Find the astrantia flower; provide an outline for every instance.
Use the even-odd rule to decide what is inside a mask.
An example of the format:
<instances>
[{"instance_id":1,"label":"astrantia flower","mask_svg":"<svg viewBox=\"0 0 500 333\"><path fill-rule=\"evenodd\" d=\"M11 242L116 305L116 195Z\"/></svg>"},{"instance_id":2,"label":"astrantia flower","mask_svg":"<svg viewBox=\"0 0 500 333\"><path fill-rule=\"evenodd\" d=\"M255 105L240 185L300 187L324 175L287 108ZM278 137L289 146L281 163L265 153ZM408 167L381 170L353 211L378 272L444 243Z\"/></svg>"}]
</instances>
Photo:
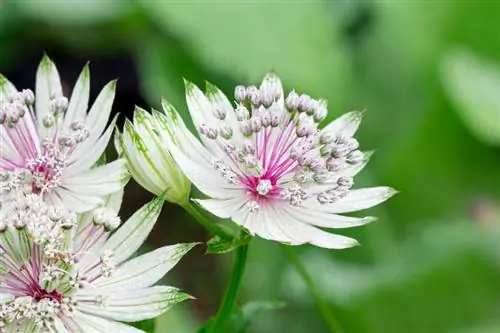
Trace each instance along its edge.
<instances>
[{"instance_id":1,"label":"astrantia flower","mask_svg":"<svg viewBox=\"0 0 500 333\"><path fill-rule=\"evenodd\" d=\"M354 176L364 167L370 154L358 150L359 143L353 136L361 121L361 112L347 113L321 129L317 125L327 117L326 102L292 92L285 99L279 78L275 75L267 75L259 88L238 86L235 91L236 108L232 105L222 92L212 85L208 84L206 95L190 82L186 84L187 102L191 116L201 138L201 142L190 133L173 107L164 101L164 107L168 120L169 139L166 143L176 162L187 176L209 199L196 201L203 207L218 217L231 219L238 224L261 237L293 245L308 243L325 248L346 248L358 244L354 239L329 233L319 228L344 228L358 226L373 221L372 217L357 218L338 215L375 206L391 197L396 192L388 187L352 189Z\"/></svg>"},{"instance_id":2,"label":"astrantia flower","mask_svg":"<svg viewBox=\"0 0 500 333\"><path fill-rule=\"evenodd\" d=\"M133 123L126 119L123 134L116 132L115 137L115 145L118 152L127 162L128 168L133 178L143 187L157 196L162 196L170 202L182 204L187 202L190 190L190 183L174 161L168 150L164 148L165 136L167 132L166 123L166 119L164 115L155 111L153 115L140 108L135 109Z\"/></svg>"},{"instance_id":3,"label":"astrantia flower","mask_svg":"<svg viewBox=\"0 0 500 333\"><path fill-rule=\"evenodd\" d=\"M0 223L0 333L27 332L104 332L143 332L118 321L131 322L152 318L164 313L171 305L190 298L187 294L179 292L176 288L165 286L152 286L170 270L188 250L192 248L194 244L181 244L165 247L126 261L141 245L151 230L160 212L162 200L156 199L142 208L110 236L111 232L120 226L120 220L116 214L122 196L112 196L105 205L77 219L76 215L61 208L49 205L36 194L16 194L16 198L2 207Z\"/></svg>"},{"instance_id":4,"label":"astrantia flower","mask_svg":"<svg viewBox=\"0 0 500 333\"><path fill-rule=\"evenodd\" d=\"M113 130L115 119L106 130L115 92L115 81L109 83L101 92L87 114L90 76L88 66L84 68L77 82L69 101L64 97L58 73L54 64L48 57L44 57L38 69L36 79L36 96L29 90L18 91L6 78L0 74L0 193L3 197L19 186L26 186L34 193L43 195L45 199L54 204L69 207L74 211L81 212L91 209L101 203L103 196L120 190L125 184L127 178L123 159L102 166L94 167L106 148Z\"/></svg>"}]
</instances>

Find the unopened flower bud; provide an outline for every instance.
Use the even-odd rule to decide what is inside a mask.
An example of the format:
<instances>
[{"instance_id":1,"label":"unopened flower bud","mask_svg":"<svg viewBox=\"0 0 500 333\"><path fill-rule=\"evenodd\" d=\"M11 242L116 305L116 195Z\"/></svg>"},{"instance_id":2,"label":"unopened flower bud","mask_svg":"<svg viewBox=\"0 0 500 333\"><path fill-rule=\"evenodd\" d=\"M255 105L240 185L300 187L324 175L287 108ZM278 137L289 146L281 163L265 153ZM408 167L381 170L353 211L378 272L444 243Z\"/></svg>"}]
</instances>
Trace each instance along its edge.
<instances>
[{"instance_id":1,"label":"unopened flower bud","mask_svg":"<svg viewBox=\"0 0 500 333\"><path fill-rule=\"evenodd\" d=\"M247 91L244 85L238 85L237 87L236 85L234 96L235 94L235 100L240 103L247 99Z\"/></svg>"},{"instance_id":2,"label":"unopened flower bud","mask_svg":"<svg viewBox=\"0 0 500 333\"><path fill-rule=\"evenodd\" d=\"M298 94L294 91L291 91L288 95L285 101L285 105L286 107L289 111L293 111L297 110L298 106L299 106L300 98Z\"/></svg>"}]
</instances>

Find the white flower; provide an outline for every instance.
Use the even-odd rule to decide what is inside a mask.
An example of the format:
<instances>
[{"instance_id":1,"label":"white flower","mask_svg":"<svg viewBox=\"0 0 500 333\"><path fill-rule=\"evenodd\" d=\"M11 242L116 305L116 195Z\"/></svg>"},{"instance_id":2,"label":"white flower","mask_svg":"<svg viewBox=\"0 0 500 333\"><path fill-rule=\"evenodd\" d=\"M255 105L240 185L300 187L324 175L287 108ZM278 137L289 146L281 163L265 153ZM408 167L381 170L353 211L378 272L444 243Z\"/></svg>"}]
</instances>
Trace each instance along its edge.
<instances>
[{"instance_id":1,"label":"white flower","mask_svg":"<svg viewBox=\"0 0 500 333\"><path fill-rule=\"evenodd\" d=\"M169 152L164 146L165 137L167 129L165 116L161 113L156 111L152 115L140 108L135 108L133 124L127 118L124 128L123 134L115 132L115 146L120 155L126 160L129 171L134 179L143 187L154 194L163 197L170 202L182 204L187 202L190 190L190 183L175 162Z\"/></svg>"},{"instance_id":2,"label":"white flower","mask_svg":"<svg viewBox=\"0 0 500 333\"><path fill-rule=\"evenodd\" d=\"M123 159L95 167L96 163L102 155L110 139L116 119L106 129L115 93L115 81L110 82L101 92L87 114L89 97L90 77L88 66L85 66L76 84L69 102L63 95L60 79L55 65L46 55L41 62L36 75L36 96L29 90L18 91L6 78L0 74L0 194L4 197L14 189L23 186L34 193L41 194L51 203L69 208L76 212L82 212L94 208L102 202L102 197L121 189L128 179Z\"/></svg>"},{"instance_id":3,"label":"white flower","mask_svg":"<svg viewBox=\"0 0 500 333\"><path fill-rule=\"evenodd\" d=\"M191 297L170 286L152 286L167 273L194 244L180 244L164 247L126 261L142 244L153 227L160 212L163 200L157 199L144 206L110 236L110 232L116 229L121 222L116 214L121 202L122 193L109 196L105 206L84 214L77 220L76 215L62 208L51 206L35 194L22 195L17 192L16 198L2 207L0 225L0 333L29 332L100 332L104 333L119 332L143 332L118 321L131 322L153 318L165 312L172 305Z\"/></svg>"},{"instance_id":4,"label":"white flower","mask_svg":"<svg viewBox=\"0 0 500 333\"><path fill-rule=\"evenodd\" d=\"M260 88L238 86L235 91L236 108L232 106L224 94L209 83L206 95L192 83L186 83L187 102L191 116L201 138L201 142L191 134L174 108L166 102L163 102L168 124L166 144L178 165L198 189L212 199L195 200L204 208L220 218L230 218L236 223L261 237L293 245L308 243L325 248L340 249L358 244L354 239L329 233L319 228L345 228L363 225L375 219L371 217L358 218L339 215L372 207L386 200L396 192L387 186L352 190L353 178L367 163L370 153L364 153L358 150L359 143L353 137L363 115L359 112L349 112L319 130L318 125L327 115L326 102L292 92L284 99L281 82L275 74L265 76Z\"/></svg>"}]
</instances>

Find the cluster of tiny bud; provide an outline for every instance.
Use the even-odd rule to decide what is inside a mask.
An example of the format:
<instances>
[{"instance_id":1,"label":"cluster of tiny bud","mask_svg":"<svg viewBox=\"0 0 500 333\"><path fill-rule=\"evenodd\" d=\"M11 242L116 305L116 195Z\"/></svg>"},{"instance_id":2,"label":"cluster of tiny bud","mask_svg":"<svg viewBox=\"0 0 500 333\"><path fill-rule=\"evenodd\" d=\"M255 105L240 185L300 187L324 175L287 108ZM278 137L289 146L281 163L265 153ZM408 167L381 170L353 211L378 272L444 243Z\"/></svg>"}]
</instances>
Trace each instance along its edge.
<instances>
[{"instance_id":1,"label":"cluster of tiny bud","mask_svg":"<svg viewBox=\"0 0 500 333\"><path fill-rule=\"evenodd\" d=\"M31 173L33 189L37 192L43 193L61 185L62 174L66 165L66 155L61 152L50 140L45 139L42 143L42 153L41 155L26 161L26 169Z\"/></svg>"},{"instance_id":2,"label":"cluster of tiny bud","mask_svg":"<svg viewBox=\"0 0 500 333\"><path fill-rule=\"evenodd\" d=\"M319 203L324 204L329 204L333 203L346 196L351 188L353 184L353 179L349 177L338 177L336 185L326 191L321 193L317 195L317 199Z\"/></svg>"},{"instance_id":3,"label":"cluster of tiny bud","mask_svg":"<svg viewBox=\"0 0 500 333\"><path fill-rule=\"evenodd\" d=\"M74 314L76 307L76 302L70 297L65 298L60 302L54 299L46 298L39 300L32 296L23 296L3 301L0 299L0 333L8 333L8 326L16 326L16 323L23 321L27 319L32 321L41 332L53 332L54 317L61 313L70 317Z\"/></svg>"},{"instance_id":4,"label":"cluster of tiny bud","mask_svg":"<svg viewBox=\"0 0 500 333\"><path fill-rule=\"evenodd\" d=\"M285 100L285 106L289 112L293 113L296 112L299 114L305 114L311 117L315 121L313 122L319 123L325 119L328 113L327 108L327 104L325 100L316 100L305 94L299 95L294 91L291 91L288 95Z\"/></svg>"},{"instance_id":5,"label":"cluster of tiny bud","mask_svg":"<svg viewBox=\"0 0 500 333\"><path fill-rule=\"evenodd\" d=\"M100 264L101 264L100 268L100 272L102 276L106 277L110 277L115 268L114 261L113 263L114 255L113 251L112 251L108 249L103 252L100 258Z\"/></svg>"},{"instance_id":6,"label":"cluster of tiny bud","mask_svg":"<svg viewBox=\"0 0 500 333\"><path fill-rule=\"evenodd\" d=\"M19 231L26 231L27 235L35 244L56 246L60 244L64 238L65 231L73 228L76 224L76 214L70 212L62 208L52 206L43 201L41 196L34 194L29 194L18 192L16 198L4 203L5 207L0 210L0 233L4 233L9 227Z\"/></svg>"},{"instance_id":7,"label":"cluster of tiny bud","mask_svg":"<svg viewBox=\"0 0 500 333\"><path fill-rule=\"evenodd\" d=\"M302 188L297 184L289 188L286 188L281 191L281 196L284 200L288 201L290 205L296 206L300 206L304 200L308 198L308 193Z\"/></svg>"},{"instance_id":8,"label":"cluster of tiny bud","mask_svg":"<svg viewBox=\"0 0 500 333\"><path fill-rule=\"evenodd\" d=\"M43 332L50 332L50 330L53 326L53 318L62 310L59 302L49 299L43 299L39 301L35 300L35 298L31 296L26 296L13 299L14 300L5 301L0 306L0 333L8 332L7 326L13 325L17 322L27 319L31 320Z\"/></svg>"},{"instance_id":9,"label":"cluster of tiny bud","mask_svg":"<svg viewBox=\"0 0 500 333\"><path fill-rule=\"evenodd\" d=\"M118 228L121 224L121 220L115 211L109 208L105 207L101 207L93 210L93 221L94 225L98 226L102 226L106 231L113 231Z\"/></svg>"},{"instance_id":10,"label":"cluster of tiny bud","mask_svg":"<svg viewBox=\"0 0 500 333\"><path fill-rule=\"evenodd\" d=\"M0 299L0 333L5 332L26 319L33 321L42 332L52 332L54 317L61 313L66 316L72 316L77 306L76 301L69 296L79 289L86 288L91 282L99 277L110 277L115 268L114 253L104 248L101 253L99 264L83 274L77 266L81 254L86 253L80 248L79 253L72 250L77 234L77 216L73 213L46 203L40 195L15 191L16 196L3 203L0 209L0 244L5 241L8 246L2 246L2 255L0 256L1 278L0 288L7 288L14 291L15 296L7 299ZM120 227L121 221L114 210L102 207L95 210L88 222L91 229L85 227L85 244L88 240L92 244L96 239L93 235L99 237ZM38 281L38 284L18 279L22 271L31 277L29 281ZM103 303L97 298L93 302L103 307Z\"/></svg>"},{"instance_id":11,"label":"cluster of tiny bud","mask_svg":"<svg viewBox=\"0 0 500 333\"><path fill-rule=\"evenodd\" d=\"M271 84L266 85L262 85L260 89L253 85L247 87L240 85L235 88L235 101L241 104L248 102L254 107L257 108L261 106L268 108L277 100L282 97L282 92L279 86Z\"/></svg>"},{"instance_id":12,"label":"cluster of tiny bud","mask_svg":"<svg viewBox=\"0 0 500 333\"><path fill-rule=\"evenodd\" d=\"M266 78L260 88L240 85L235 88L234 97L236 104L234 114L244 141L230 141L234 133L228 122L223 121L227 116L226 111L214 106L213 111L214 120L199 126L198 130L201 136L216 143L227 155L228 159L217 159L212 165L229 184L242 183L255 198L246 204L250 211L258 210L266 196L279 197L291 205L300 206L307 198L315 196L321 204L332 203L346 195L352 186L352 179L337 176L348 167L362 163L366 156L360 151L358 141L354 138L323 130L318 130L318 126L326 117L328 112L326 101L320 99L316 100L305 94L299 95L293 90L284 98L280 82L271 76ZM307 184L312 182L330 187L325 191L317 192L309 191ZM280 179L289 174L293 175L291 183L288 177L283 183Z\"/></svg>"},{"instance_id":13,"label":"cluster of tiny bud","mask_svg":"<svg viewBox=\"0 0 500 333\"><path fill-rule=\"evenodd\" d=\"M220 160L216 160L214 163L214 167L219 173L229 184L233 184L237 183L238 179L238 177L235 172L232 171L230 167L227 166L224 162Z\"/></svg>"},{"instance_id":14,"label":"cluster of tiny bud","mask_svg":"<svg viewBox=\"0 0 500 333\"><path fill-rule=\"evenodd\" d=\"M43 117L42 121L43 127L50 128L55 125L64 113L68 106L68 101L66 97L62 96L51 96L50 104L50 108L45 116Z\"/></svg>"},{"instance_id":15,"label":"cluster of tiny bud","mask_svg":"<svg viewBox=\"0 0 500 333\"><path fill-rule=\"evenodd\" d=\"M16 189L23 187L31 187L31 191L38 193L43 193L61 185L62 172L66 166L67 155L71 153L77 146L88 138L90 133L87 127L82 122L76 121L70 125L69 132L62 135L58 133L48 134L48 138L42 139L40 150L35 142L40 138L27 138L23 142L34 150L24 155L29 157L24 162L23 166L17 170L3 170L0 174L0 194L5 195ZM35 96L31 90L25 90L9 95L0 94L0 125L5 125L12 130L25 116L34 117L33 105L35 101ZM52 128L62 117L68 106L68 100L62 96L52 96L49 109L46 115L41 121L45 128ZM31 135L25 131L32 125L28 125L19 128L22 135Z\"/></svg>"},{"instance_id":16,"label":"cluster of tiny bud","mask_svg":"<svg viewBox=\"0 0 500 333\"><path fill-rule=\"evenodd\" d=\"M32 107L35 99L35 97L32 91L27 89L8 97L4 95L0 95L0 125L6 124L9 128L13 128L25 115L26 113L31 112L30 108Z\"/></svg>"}]
</instances>

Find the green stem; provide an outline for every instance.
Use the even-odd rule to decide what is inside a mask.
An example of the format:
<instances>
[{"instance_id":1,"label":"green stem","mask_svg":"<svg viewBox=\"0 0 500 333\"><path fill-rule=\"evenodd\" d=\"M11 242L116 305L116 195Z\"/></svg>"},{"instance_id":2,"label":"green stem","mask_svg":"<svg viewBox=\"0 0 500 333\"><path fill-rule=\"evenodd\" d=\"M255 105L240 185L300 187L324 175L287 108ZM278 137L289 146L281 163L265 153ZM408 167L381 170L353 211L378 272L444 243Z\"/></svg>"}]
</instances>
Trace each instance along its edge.
<instances>
[{"instance_id":1,"label":"green stem","mask_svg":"<svg viewBox=\"0 0 500 333\"><path fill-rule=\"evenodd\" d=\"M284 249L297 272L299 274L313 296L315 298L316 304L324 319L328 325L332 333L346 333L344 331L335 317L330 307L323 297L320 290L316 285L312 278L307 271L295 249L290 246L283 246Z\"/></svg>"},{"instance_id":2,"label":"green stem","mask_svg":"<svg viewBox=\"0 0 500 333\"><path fill-rule=\"evenodd\" d=\"M248 251L248 244L238 247L236 255L235 262L230 282L225 292L221 305L219 309L214 323L210 331L213 333L221 333L226 332L228 323L236 305L237 297L241 284L246 262Z\"/></svg>"},{"instance_id":3,"label":"green stem","mask_svg":"<svg viewBox=\"0 0 500 333\"><path fill-rule=\"evenodd\" d=\"M219 225L212 222L199 211L190 201L186 203L181 206L204 227L213 234L225 240L232 241L234 237L231 233L226 230Z\"/></svg>"}]
</instances>

